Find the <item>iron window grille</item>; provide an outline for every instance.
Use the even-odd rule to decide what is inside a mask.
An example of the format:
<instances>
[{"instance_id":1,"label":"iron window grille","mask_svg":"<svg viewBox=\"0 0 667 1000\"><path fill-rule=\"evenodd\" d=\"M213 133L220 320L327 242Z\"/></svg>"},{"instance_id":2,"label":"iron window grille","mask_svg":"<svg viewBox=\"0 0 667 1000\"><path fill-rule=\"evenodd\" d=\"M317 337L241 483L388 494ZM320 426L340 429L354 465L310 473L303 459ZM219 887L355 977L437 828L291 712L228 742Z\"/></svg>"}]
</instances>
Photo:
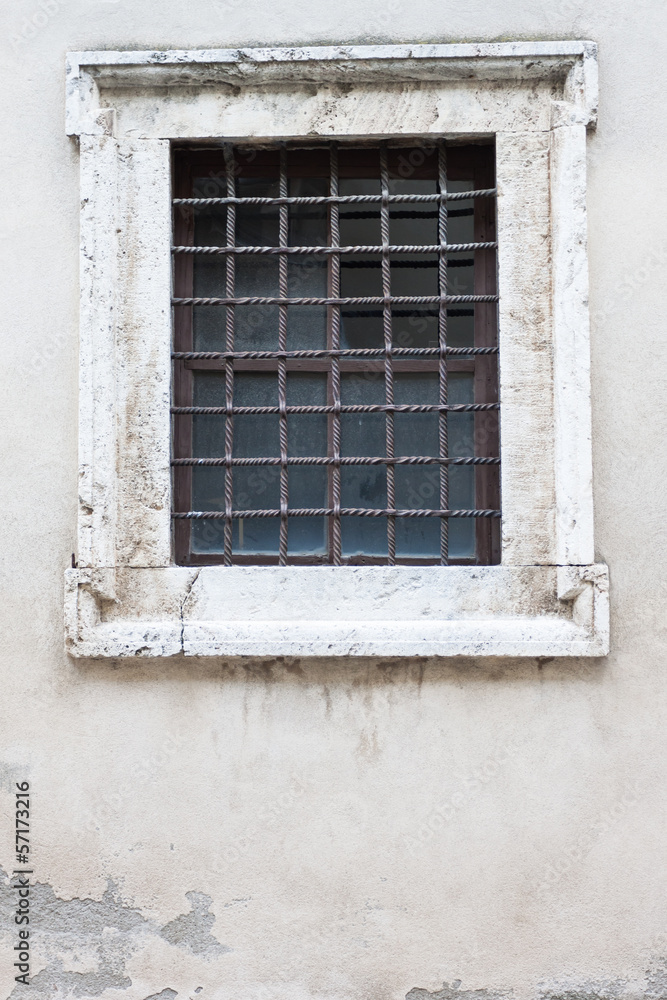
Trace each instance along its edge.
<instances>
[{"instance_id":1,"label":"iron window grille","mask_svg":"<svg viewBox=\"0 0 667 1000\"><path fill-rule=\"evenodd\" d=\"M326 144L175 150L174 162L173 518L176 559L180 564L486 564L500 562L499 429L494 146L439 143L428 146Z\"/></svg>"}]
</instances>

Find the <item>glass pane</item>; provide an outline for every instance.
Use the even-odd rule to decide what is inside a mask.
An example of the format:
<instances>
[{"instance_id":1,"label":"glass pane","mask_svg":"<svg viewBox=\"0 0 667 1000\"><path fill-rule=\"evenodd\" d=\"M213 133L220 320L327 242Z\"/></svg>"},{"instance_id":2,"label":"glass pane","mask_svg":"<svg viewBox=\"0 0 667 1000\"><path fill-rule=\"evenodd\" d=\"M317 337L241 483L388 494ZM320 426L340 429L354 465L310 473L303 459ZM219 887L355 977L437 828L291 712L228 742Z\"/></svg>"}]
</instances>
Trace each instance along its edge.
<instances>
[{"instance_id":1,"label":"glass pane","mask_svg":"<svg viewBox=\"0 0 667 1000\"><path fill-rule=\"evenodd\" d=\"M327 246L328 218L328 212L326 203L318 205L289 205L289 246ZM288 189L290 197L326 197L329 192L329 183L326 177L314 178L289 178Z\"/></svg>"},{"instance_id":2,"label":"glass pane","mask_svg":"<svg viewBox=\"0 0 667 1000\"><path fill-rule=\"evenodd\" d=\"M192 522L192 549L195 554L220 554L224 552L224 519L206 519ZM205 480L206 476L201 478L200 487L203 496L207 491ZM220 508L207 505L206 509L224 509L224 502ZM215 494L217 490L212 486L210 493ZM203 472L212 470L198 470Z\"/></svg>"},{"instance_id":3,"label":"glass pane","mask_svg":"<svg viewBox=\"0 0 667 1000\"><path fill-rule=\"evenodd\" d=\"M471 509L475 507L475 471L473 466L450 466L449 471L449 505L451 509ZM474 413L448 413L448 436L450 456L474 456ZM471 519L449 519L449 558L473 557L475 553L475 521ZM453 403L472 403L474 399L474 377L472 373L450 373L448 381L448 400Z\"/></svg>"},{"instance_id":4,"label":"glass pane","mask_svg":"<svg viewBox=\"0 0 667 1000\"><path fill-rule=\"evenodd\" d=\"M327 551L327 517L299 517L297 518L288 518L288 554L304 556L324 556Z\"/></svg>"},{"instance_id":5,"label":"glass pane","mask_svg":"<svg viewBox=\"0 0 667 1000\"><path fill-rule=\"evenodd\" d=\"M279 210L277 206L240 204L236 206L236 244L240 246L278 246L279 230ZM279 197L279 181L277 176L273 178L238 177L236 181L236 196L240 198L271 197Z\"/></svg>"},{"instance_id":6,"label":"glass pane","mask_svg":"<svg viewBox=\"0 0 667 1000\"><path fill-rule=\"evenodd\" d=\"M290 297L327 297L328 259L323 255L300 255L288 257L288 293ZM287 337L289 350L306 349L324 349L326 345L326 306L297 306L289 308ZM289 246L328 246L328 212L326 204L321 205L289 206ZM329 185L328 177L289 178L289 195L295 197L319 197L328 195Z\"/></svg>"},{"instance_id":7,"label":"glass pane","mask_svg":"<svg viewBox=\"0 0 667 1000\"><path fill-rule=\"evenodd\" d=\"M279 551L280 523L279 517L273 518L243 518L235 519L232 524L232 550L234 554L252 556L276 556Z\"/></svg>"},{"instance_id":8,"label":"glass pane","mask_svg":"<svg viewBox=\"0 0 667 1000\"><path fill-rule=\"evenodd\" d=\"M220 306L194 306L193 311L193 350L198 351L222 351L226 349L226 307Z\"/></svg>"},{"instance_id":9,"label":"glass pane","mask_svg":"<svg viewBox=\"0 0 667 1000\"><path fill-rule=\"evenodd\" d=\"M374 413L341 413L341 455L346 456L384 456L386 452L385 416L383 412ZM345 374L341 375L341 403L350 405L385 403L385 390L384 375L381 370Z\"/></svg>"},{"instance_id":10,"label":"glass pane","mask_svg":"<svg viewBox=\"0 0 667 1000\"><path fill-rule=\"evenodd\" d=\"M413 255L391 256L391 294L405 296L429 296L438 295L438 259L436 255Z\"/></svg>"},{"instance_id":11,"label":"glass pane","mask_svg":"<svg viewBox=\"0 0 667 1000\"><path fill-rule=\"evenodd\" d=\"M239 351L276 351L278 347L279 323L279 307L275 305L265 305L238 305L234 307L235 321L235 335L234 350Z\"/></svg>"},{"instance_id":12,"label":"glass pane","mask_svg":"<svg viewBox=\"0 0 667 1000\"><path fill-rule=\"evenodd\" d=\"M225 469L221 467L194 467L192 471L193 509L199 511L225 511ZM225 416L197 415L192 417L193 429L193 456L198 457L224 457ZM221 406L225 404L225 375L219 372L194 372L193 377L193 404L199 406ZM192 522L192 550L198 553L213 552L222 552L224 548L224 520L204 520Z\"/></svg>"},{"instance_id":13,"label":"glass pane","mask_svg":"<svg viewBox=\"0 0 667 1000\"><path fill-rule=\"evenodd\" d=\"M322 350L327 348L327 329L326 306L308 306L298 305L288 307L287 320L287 350ZM299 295L314 295L322 298L326 293L326 271L324 277L324 289L319 284L312 290L298 292ZM316 277L319 283L319 275L313 274L313 282Z\"/></svg>"},{"instance_id":14,"label":"glass pane","mask_svg":"<svg viewBox=\"0 0 667 1000\"><path fill-rule=\"evenodd\" d=\"M433 348L438 346L438 314L434 309L401 307L392 310L392 334L394 346L400 348Z\"/></svg>"},{"instance_id":15,"label":"glass pane","mask_svg":"<svg viewBox=\"0 0 667 1000\"><path fill-rule=\"evenodd\" d=\"M341 521L341 550L344 558L353 558L357 556L387 557L387 520L383 517L342 516ZM386 491L383 499L377 506L383 507L386 502ZM380 489L378 495L378 500L382 499Z\"/></svg>"},{"instance_id":16,"label":"glass pane","mask_svg":"<svg viewBox=\"0 0 667 1000\"><path fill-rule=\"evenodd\" d=\"M195 297L223 297L226 293L226 267L224 255L195 255L193 259L193 288Z\"/></svg>"},{"instance_id":17,"label":"glass pane","mask_svg":"<svg viewBox=\"0 0 667 1000\"><path fill-rule=\"evenodd\" d=\"M327 414L287 414L288 436L288 456L325 456L327 452ZM286 401L288 405L327 405L327 377L326 373L318 374L289 372L287 378Z\"/></svg>"},{"instance_id":18,"label":"glass pane","mask_svg":"<svg viewBox=\"0 0 667 1000\"><path fill-rule=\"evenodd\" d=\"M438 243L438 212L437 203L411 203L391 202L390 207L390 243L394 245L432 245ZM390 180L389 190L391 195L410 194L421 195L437 193L437 180Z\"/></svg>"},{"instance_id":19,"label":"glass pane","mask_svg":"<svg viewBox=\"0 0 667 1000\"><path fill-rule=\"evenodd\" d=\"M340 229L340 246L367 245L377 246L381 244L380 213L380 203L360 203L362 204L341 205L339 213ZM376 195L381 195L381 184L378 173L378 179L358 178L341 178L339 182L339 194L345 196L371 194Z\"/></svg>"},{"instance_id":20,"label":"glass pane","mask_svg":"<svg viewBox=\"0 0 667 1000\"><path fill-rule=\"evenodd\" d=\"M386 452L385 414L381 412L366 414L341 414L341 453L345 456L384 456ZM386 508L386 467L382 466L342 466L341 471L341 503L345 507ZM350 556L359 554L376 555L387 554L386 523L385 518L343 517L341 523L343 555ZM384 375L378 371L341 376L341 399L343 403L354 404L385 403Z\"/></svg>"},{"instance_id":21,"label":"glass pane","mask_svg":"<svg viewBox=\"0 0 667 1000\"><path fill-rule=\"evenodd\" d=\"M278 350L278 307L273 305L252 305L248 306L237 306L235 310L235 350ZM277 257L242 255L236 255L235 260L235 295L239 297L250 296L272 297L279 295L279 265ZM277 246L279 238L279 215L277 206L238 205L236 215L236 243L240 246ZM238 197L276 197L279 192L278 178L241 178L237 179L236 192Z\"/></svg>"},{"instance_id":22,"label":"glass pane","mask_svg":"<svg viewBox=\"0 0 667 1000\"><path fill-rule=\"evenodd\" d=\"M233 468L234 509L278 509L279 503L280 469L278 465ZM240 457L279 457L279 419L277 414L265 415L235 415L234 420L234 455ZM277 554L279 546L279 518L248 518L234 522L233 551L247 554ZM277 376L273 374L244 374L235 374L234 387L234 400L237 405L278 406L278 389Z\"/></svg>"},{"instance_id":23,"label":"glass pane","mask_svg":"<svg viewBox=\"0 0 667 1000\"><path fill-rule=\"evenodd\" d=\"M438 454L438 413L395 413L394 418L394 438L395 456L426 456ZM420 374L409 374L399 373L394 375L394 399L396 404L406 405L427 404L437 404L439 385L437 372ZM407 466L402 468L409 476L415 467Z\"/></svg>"},{"instance_id":24,"label":"glass pane","mask_svg":"<svg viewBox=\"0 0 667 1000\"><path fill-rule=\"evenodd\" d=\"M360 307L341 308L341 347L345 349L381 349L384 345L383 322L382 308Z\"/></svg>"},{"instance_id":25,"label":"glass pane","mask_svg":"<svg viewBox=\"0 0 667 1000\"><path fill-rule=\"evenodd\" d=\"M193 178L193 186L192 197L199 198L221 198L226 197L227 192L226 181L226 168L215 171L211 171L206 177L197 177ZM204 211L203 207L197 206L194 211L197 213Z\"/></svg>"},{"instance_id":26,"label":"glass pane","mask_svg":"<svg viewBox=\"0 0 667 1000\"><path fill-rule=\"evenodd\" d=\"M395 473L396 507L406 509L433 509L439 507L439 466L396 466ZM414 414L396 413L394 419L396 455L429 456L438 454L438 413ZM399 558L437 558L439 554L440 520L436 518L411 518L396 520L396 553ZM410 374L398 373L394 381L394 397L397 404L432 404L438 401L438 373Z\"/></svg>"},{"instance_id":27,"label":"glass pane","mask_svg":"<svg viewBox=\"0 0 667 1000\"><path fill-rule=\"evenodd\" d=\"M447 290L449 294L455 295L474 294L474 253L468 253L447 254L448 265L447 270Z\"/></svg>"},{"instance_id":28,"label":"glass pane","mask_svg":"<svg viewBox=\"0 0 667 1000\"><path fill-rule=\"evenodd\" d=\"M469 307L455 308L447 311L447 341L449 346L454 347L474 347L474 306Z\"/></svg>"},{"instance_id":29,"label":"glass pane","mask_svg":"<svg viewBox=\"0 0 667 1000\"><path fill-rule=\"evenodd\" d=\"M350 297L379 296L383 295L381 260L379 255L346 255L341 255L340 276L341 297L345 298Z\"/></svg>"},{"instance_id":30,"label":"glass pane","mask_svg":"<svg viewBox=\"0 0 667 1000\"><path fill-rule=\"evenodd\" d=\"M225 415L194 415L192 419L193 433L193 457L224 457L225 427ZM201 372L193 372L193 406L225 406L226 401L224 372Z\"/></svg>"},{"instance_id":31,"label":"glass pane","mask_svg":"<svg viewBox=\"0 0 667 1000\"><path fill-rule=\"evenodd\" d=\"M464 199L466 200L448 202L447 225L447 243L463 243L474 242L474 200ZM474 183L473 179L466 180L448 181L448 190L455 193L474 190Z\"/></svg>"}]
</instances>

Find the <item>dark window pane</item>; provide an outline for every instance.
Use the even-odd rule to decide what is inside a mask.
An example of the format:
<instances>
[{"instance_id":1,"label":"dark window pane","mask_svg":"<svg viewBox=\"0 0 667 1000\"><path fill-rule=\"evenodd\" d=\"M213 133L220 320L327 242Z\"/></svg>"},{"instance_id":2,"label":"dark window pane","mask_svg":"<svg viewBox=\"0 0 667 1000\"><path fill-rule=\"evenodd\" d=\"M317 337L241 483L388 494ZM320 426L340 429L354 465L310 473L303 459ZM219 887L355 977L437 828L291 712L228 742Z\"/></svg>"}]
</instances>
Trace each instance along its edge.
<instances>
[{"instance_id":1,"label":"dark window pane","mask_svg":"<svg viewBox=\"0 0 667 1000\"><path fill-rule=\"evenodd\" d=\"M276 351L278 347L279 323L279 307L275 305L265 305L238 305L234 306L235 324L235 338L234 349L238 351ZM262 288L257 294L266 294ZM270 290L270 294L274 295L274 290Z\"/></svg>"},{"instance_id":2,"label":"dark window pane","mask_svg":"<svg viewBox=\"0 0 667 1000\"><path fill-rule=\"evenodd\" d=\"M449 454L454 457L474 456L474 413L449 413L448 421ZM475 507L474 466L451 466L449 470L449 505L451 509L471 509ZM475 523L472 519L449 519L449 558L465 558L475 556ZM465 373L450 374L448 382L448 398L451 403L465 403L474 401L473 375Z\"/></svg>"},{"instance_id":3,"label":"dark window pane","mask_svg":"<svg viewBox=\"0 0 667 1000\"><path fill-rule=\"evenodd\" d=\"M324 555L327 550L327 517L299 517L297 518L288 518L288 555L313 556Z\"/></svg>"},{"instance_id":4,"label":"dark window pane","mask_svg":"<svg viewBox=\"0 0 667 1000\"><path fill-rule=\"evenodd\" d=\"M386 453L386 434L384 413L341 413L341 455L346 456L374 456L383 457ZM385 403L385 385L383 372L378 371L370 371L344 375L341 379L341 402L350 405ZM343 467L342 473L344 479L349 467Z\"/></svg>"},{"instance_id":5,"label":"dark window pane","mask_svg":"<svg viewBox=\"0 0 667 1000\"><path fill-rule=\"evenodd\" d=\"M287 318L287 350L321 350L327 347L327 313L326 306L297 305L288 307ZM326 294L326 280L324 290L317 288L312 294L320 297ZM310 296L312 292L305 293Z\"/></svg>"},{"instance_id":6,"label":"dark window pane","mask_svg":"<svg viewBox=\"0 0 667 1000\"><path fill-rule=\"evenodd\" d=\"M448 202L447 225L447 243L468 243L474 241L474 200L465 199ZM448 190L454 193L462 192L475 189L473 179L448 181Z\"/></svg>"},{"instance_id":7,"label":"dark window pane","mask_svg":"<svg viewBox=\"0 0 667 1000\"><path fill-rule=\"evenodd\" d=\"M390 243L394 245L432 245L438 243L438 209L437 202L428 203L390 202ZM390 194L395 195L407 194L422 195L437 193L437 180L409 180L395 179L390 181Z\"/></svg>"},{"instance_id":8,"label":"dark window pane","mask_svg":"<svg viewBox=\"0 0 667 1000\"><path fill-rule=\"evenodd\" d=\"M274 556L278 554L279 546L280 520L276 517L269 518L241 518L233 520L233 529L232 550L234 554L250 556Z\"/></svg>"},{"instance_id":9,"label":"dark window pane","mask_svg":"<svg viewBox=\"0 0 667 1000\"><path fill-rule=\"evenodd\" d=\"M376 349L383 348L384 342L382 308L362 307L342 307L341 312L341 347L345 349Z\"/></svg>"},{"instance_id":10,"label":"dark window pane","mask_svg":"<svg viewBox=\"0 0 667 1000\"><path fill-rule=\"evenodd\" d=\"M384 517L342 516L341 524L342 556L349 558L364 556L387 557L387 523ZM383 506L386 501L385 493L385 501L378 506Z\"/></svg>"},{"instance_id":11,"label":"dark window pane","mask_svg":"<svg viewBox=\"0 0 667 1000\"><path fill-rule=\"evenodd\" d=\"M341 205L339 214L340 226L340 246L362 245L367 246L376 246L381 244L380 214L380 203L363 203L359 204ZM341 177L339 184L339 193L344 196L369 194L381 195L381 187L378 164L378 179Z\"/></svg>"},{"instance_id":12,"label":"dark window pane","mask_svg":"<svg viewBox=\"0 0 667 1000\"><path fill-rule=\"evenodd\" d=\"M390 259L391 287L391 294L405 296L429 296L438 295L438 256L425 254L418 256L413 254L400 256L393 255Z\"/></svg>"}]
</instances>

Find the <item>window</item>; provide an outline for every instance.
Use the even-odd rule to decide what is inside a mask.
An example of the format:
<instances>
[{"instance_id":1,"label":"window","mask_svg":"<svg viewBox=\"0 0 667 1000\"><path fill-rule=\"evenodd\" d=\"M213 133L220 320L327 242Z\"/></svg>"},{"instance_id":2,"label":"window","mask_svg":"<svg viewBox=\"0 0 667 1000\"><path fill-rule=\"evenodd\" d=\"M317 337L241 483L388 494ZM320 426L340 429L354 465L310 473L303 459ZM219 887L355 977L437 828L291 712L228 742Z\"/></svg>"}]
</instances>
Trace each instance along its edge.
<instances>
[{"instance_id":1,"label":"window","mask_svg":"<svg viewBox=\"0 0 667 1000\"><path fill-rule=\"evenodd\" d=\"M245 147L203 152L177 151L175 197L174 512L177 561L186 564L487 564L499 561L499 474L493 146L429 144L425 145Z\"/></svg>"},{"instance_id":2,"label":"window","mask_svg":"<svg viewBox=\"0 0 667 1000\"><path fill-rule=\"evenodd\" d=\"M66 571L65 627L67 650L80 657L245 656L601 656L609 649L608 570L594 556L586 228L586 137L596 120L596 46L588 41L544 42L287 49L72 53L67 68L67 126L80 154L81 252L79 423L80 459L77 565Z\"/></svg>"}]
</instances>

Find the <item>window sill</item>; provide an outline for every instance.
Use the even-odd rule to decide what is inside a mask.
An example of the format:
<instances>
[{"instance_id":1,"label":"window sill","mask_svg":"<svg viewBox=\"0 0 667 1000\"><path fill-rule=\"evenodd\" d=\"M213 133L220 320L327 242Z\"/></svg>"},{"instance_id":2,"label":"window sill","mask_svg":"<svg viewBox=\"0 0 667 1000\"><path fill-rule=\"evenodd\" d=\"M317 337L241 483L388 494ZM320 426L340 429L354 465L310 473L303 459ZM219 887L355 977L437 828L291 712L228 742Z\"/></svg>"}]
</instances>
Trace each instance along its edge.
<instances>
[{"instance_id":1,"label":"window sill","mask_svg":"<svg viewBox=\"0 0 667 1000\"><path fill-rule=\"evenodd\" d=\"M204 567L198 570L182 567L69 570L66 574L66 631L68 652L77 657L251 656L336 657L475 656L512 657L605 656L609 648L608 575L605 565L586 566L394 567L307 567L295 569L274 567Z\"/></svg>"}]
</instances>

